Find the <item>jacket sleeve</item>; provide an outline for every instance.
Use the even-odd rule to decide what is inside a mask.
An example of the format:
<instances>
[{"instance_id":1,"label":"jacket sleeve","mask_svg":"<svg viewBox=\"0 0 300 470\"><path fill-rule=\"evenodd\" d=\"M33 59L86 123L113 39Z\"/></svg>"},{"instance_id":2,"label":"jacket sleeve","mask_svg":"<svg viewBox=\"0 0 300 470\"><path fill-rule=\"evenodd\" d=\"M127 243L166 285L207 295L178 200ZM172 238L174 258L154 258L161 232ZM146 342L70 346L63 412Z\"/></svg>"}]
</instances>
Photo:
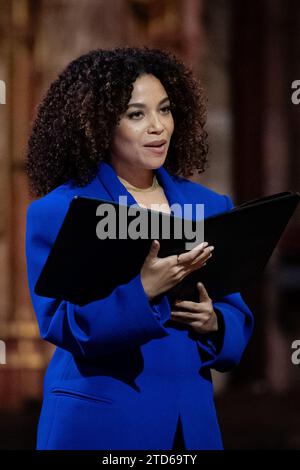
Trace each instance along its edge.
<instances>
[{"instance_id":1,"label":"jacket sleeve","mask_svg":"<svg viewBox=\"0 0 300 470\"><path fill-rule=\"evenodd\" d=\"M245 349L252 334L254 321L252 313L246 304L239 292L225 296L217 302L213 302L213 306L218 318L219 331L215 333L211 333L199 336L197 340L197 344L202 362L202 367L209 367L221 372L229 371L239 363ZM226 205L226 209L229 210L234 206L229 196L225 195Z\"/></svg>"},{"instance_id":2,"label":"jacket sleeve","mask_svg":"<svg viewBox=\"0 0 300 470\"><path fill-rule=\"evenodd\" d=\"M143 288L140 273L129 282L118 286L110 295L102 299L80 306L67 301L39 296L34 292L34 288L64 218L68 205L60 200L55 202L45 204L44 198L31 203L27 211L26 232L26 253L28 281L31 299L38 322L41 337L57 346L67 350L73 354L89 358L115 353L125 349L142 345L154 339L158 339L168 335L168 331L163 327L163 323L169 319L171 314L170 306L167 296L161 295L150 302Z\"/></svg>"}]
</instances>

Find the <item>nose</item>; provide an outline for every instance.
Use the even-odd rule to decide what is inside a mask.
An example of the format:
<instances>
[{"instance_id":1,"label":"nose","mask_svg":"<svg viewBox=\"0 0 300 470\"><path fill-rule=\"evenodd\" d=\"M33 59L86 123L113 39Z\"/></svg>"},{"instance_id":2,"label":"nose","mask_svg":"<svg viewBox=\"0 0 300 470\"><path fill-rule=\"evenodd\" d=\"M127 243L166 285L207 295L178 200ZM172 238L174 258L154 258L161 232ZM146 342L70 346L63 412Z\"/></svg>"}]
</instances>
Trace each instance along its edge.
<instances>
[{"instance_id":1,"label":"nose","mask_svg":"<svg viewBox=\"0 0 300 470\"><path fill-rule=\"evenodd\" d=\"M164 127L162 123L159 118L159 116L155 113L153 113L149 119L148 128L148 132L151 130L156 132L163 131Z\"/></svg>"}]
</instances>

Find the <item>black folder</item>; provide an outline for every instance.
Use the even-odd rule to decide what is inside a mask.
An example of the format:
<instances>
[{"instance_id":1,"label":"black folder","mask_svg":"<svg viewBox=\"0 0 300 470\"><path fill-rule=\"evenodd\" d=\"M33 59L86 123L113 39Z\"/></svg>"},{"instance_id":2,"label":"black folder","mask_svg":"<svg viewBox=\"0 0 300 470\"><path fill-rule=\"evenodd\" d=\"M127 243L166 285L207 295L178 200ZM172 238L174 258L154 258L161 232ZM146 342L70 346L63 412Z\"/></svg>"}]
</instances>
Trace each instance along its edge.
<instances>
[{"instance_id":1,"label":"black folder","mask_svg":"<svg viewBox=\"0 0 300 470\"><path fill-rule=\"evenodd\" d=\"M41 296L70 301L75 304L82 305L108 296L118 285L125 284L138 274L149 251L152 239L148 230L148 238L118 238L118 217L121 209L126 209L128 225L137 217L129 211L130 206L122 206L114 201L76 196L72 199L67 213L35 287L35 293ZM259 279L299 202L300 194L288 191L249 201L234 207L230 210L204 219L204 240L215 247L212 257L207 261L207 265L189 274L178 284L166 292L171 303L176 299L199 301L199 296L196 284L199 280L204 284L211 298L215 300L248 286ZM159 258L186 252L186 243L191 241L184 235L179 239L174 236L174 224L179 222L179 218L173 214L153 211L149 209L137 207L147 217L149 231L153 215L159 219L160 229L159 236L152 237L160 241ZM101 239L97 236L96 227L101 218L95 213L102 204L113 205L117 215L116 238ZM165 239L162 231L163 223L170 223L170 237ZM196 230L196 222L191 226ZM184 223L184 216L180 221Z\"/></svg>"}]
</instances>

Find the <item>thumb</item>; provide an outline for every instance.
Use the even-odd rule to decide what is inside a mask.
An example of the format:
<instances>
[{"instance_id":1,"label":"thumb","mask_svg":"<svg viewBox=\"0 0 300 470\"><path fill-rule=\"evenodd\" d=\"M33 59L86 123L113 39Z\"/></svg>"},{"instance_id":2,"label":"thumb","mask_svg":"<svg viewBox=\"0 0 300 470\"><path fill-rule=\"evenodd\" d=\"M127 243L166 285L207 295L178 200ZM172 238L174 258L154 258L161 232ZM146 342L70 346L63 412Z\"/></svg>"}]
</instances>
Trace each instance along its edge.
<instances>
[{"instance_id":1,"label":"thumb","mask_svg":"<svg viewBox=\"0 0 300 470\"><path fill-rule=\"evenodd\" d=\"M149 255L147 255L151 258L156 258L158 254L160 248L160 244L158 240L153 240L150 248Z\"/></svg>"},{"instance_id":2,"label":"thumb","mask_svg":"<svg viewBox=\"0 0 300 470\"><path fill-rule=\"evenodd\" d=\"M197 287L199 291L199 295L200 301L202 301L211 300L207 292L207 291L202 283L198 282L197 285Z\"/></svg>"}]
</instances>

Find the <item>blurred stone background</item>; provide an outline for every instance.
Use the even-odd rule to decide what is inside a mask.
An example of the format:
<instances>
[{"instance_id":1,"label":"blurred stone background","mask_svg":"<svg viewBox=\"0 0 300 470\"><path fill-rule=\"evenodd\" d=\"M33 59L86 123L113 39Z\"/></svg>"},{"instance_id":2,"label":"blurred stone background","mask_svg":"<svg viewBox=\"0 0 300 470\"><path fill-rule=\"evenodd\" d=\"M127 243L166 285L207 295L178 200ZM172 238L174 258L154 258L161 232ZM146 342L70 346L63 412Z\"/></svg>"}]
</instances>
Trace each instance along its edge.
<instances>
[{"instance_id":1,"label":"blurred stone background","mask_svg":"<svg viewBox=\"0 0 300 470\"><path fill-rule=\"evenodd\" d=\"M0 364L0 449L30 449L35 447L35 433L42 395L43 374L53 351L52 346L41 340L28 294L24 245L26 212L29 200L24 164L25 149L36 106L56 76L71 60L90 49L130 45L144 45L166 48L180 55L202 80L208 99L208 125L210 144L210 168L202 175L194 175L193 179L223 194L229 194L236 204L266 195L287 190L300 191L300 107L291 103L292 82L300 78L300 3L295 0L287 2L280 0L126 0L0 0L0 79L6 82L6 104L0 104L0 339L6 342L6 364ZM239 367L229 374L214 374L216 402L226 448L300 448L300 406L297 399L300 391L300 367L291 363L291 343L300 337L300 215L298 209L273 255L262 279L242 292L255 316L255 333Z\"/></svg>"}]
</instances>

